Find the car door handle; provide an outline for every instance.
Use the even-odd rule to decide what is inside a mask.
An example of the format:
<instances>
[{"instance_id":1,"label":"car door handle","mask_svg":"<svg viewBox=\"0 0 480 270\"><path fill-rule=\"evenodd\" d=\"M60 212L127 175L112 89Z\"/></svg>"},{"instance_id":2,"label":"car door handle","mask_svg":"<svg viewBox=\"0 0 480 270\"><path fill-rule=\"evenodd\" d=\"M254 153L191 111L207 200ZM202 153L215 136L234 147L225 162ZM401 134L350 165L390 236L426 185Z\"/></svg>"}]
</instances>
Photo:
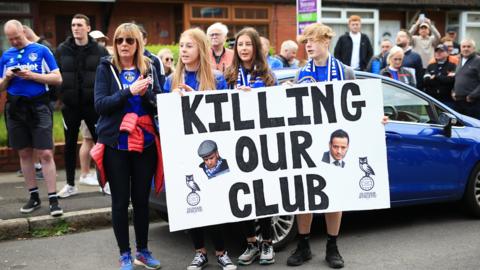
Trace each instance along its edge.
<instances>
[{"instance_id":1,"label":"car door handle","mask_svg":"<svg viewBox=\"0 0 480 270\"><path fill-rule=\"evenodd\" d=\"M402 135L398 134L400 133L390 131L386 131L386 138L389 139L394 140L398 140L402 139Z\"/></svg>"}]
</instances>

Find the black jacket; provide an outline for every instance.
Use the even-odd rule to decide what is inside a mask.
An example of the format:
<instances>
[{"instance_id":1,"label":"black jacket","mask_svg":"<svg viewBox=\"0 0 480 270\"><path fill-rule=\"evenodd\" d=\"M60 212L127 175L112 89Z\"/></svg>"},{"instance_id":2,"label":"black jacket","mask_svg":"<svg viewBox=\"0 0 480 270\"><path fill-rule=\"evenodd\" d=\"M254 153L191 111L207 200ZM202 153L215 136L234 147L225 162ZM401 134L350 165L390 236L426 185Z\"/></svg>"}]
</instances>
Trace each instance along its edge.
<instances>
[{"instance_id":1,"label":"black jacket","mask_svg":"<svg viewBox=\"0 0 480 270\"><path fill-rule=\"evenodd\" d=\"M334 51L334 57L338 59L343 63L350 66L351 65L351 61L353 46L353 42L348 31L344 35L340 36L336 44ZM373 54L373 49L370 41L367 35L361 33L360 44L360 69L365 70L369 61Z\"/></svg>"},{"instance_id":2,"label":"black jacket","mask_svg":"<svg viewBox=\"0 0 480 270\"><path fill-rule=\"evenodd\" d=\"M119 75L119 71L115 68L111 62L111 57L103 57L97 69L95 85L95 111L100 115L97 125L96 130L98 137L98 142L111 146L115 146L118 142L119 130L120 125L125 114L124 108L129 99L132 95L129 88L124 89L120 82ZM142 98L142 105L149 115L153 118L156 113L156 94L160 93L160 88L157 76L153 75L156 71L154 66L150 65L150 72L153 76L153 83Z\"/></svg>"},{"instance_id":3,"label":"black jacket","mask_svg":"<svg viewBox=\"0 0 480 270\"><path fill-rule=\"evenodd\" d=\"M443 102L453 102L451 95L455 80L455 76L447 76L451 72L455 72L456 68L456 65L447 61L441 64L437 62L428 65L424 77L424 82L425 92L431 96Z\"/></svg>"},{"instance_id":4,"label":"black jacket","mask_svg":"<svg viewBox=\"0 0 480 270\"><path fill-rule=\"evenodd\" d=\"M100 62L100 58L108 55L108 51L97 43L89 36L88 45L80 47L76 45L73 37L69 37L58 46L55 55L63 79L63 83L58 89L65 106L77 108L93 108L93 104L95 76L97 67Z\"/></svg>"},{"instance_id":5,"label":"black jacket","mask_svg":"<svg viewBox=\"0 0 480 270\"><path fill-rule=\"evenodd\" d=\"M454 91L456 95L457 100L464 100L468 96L477 100L480 100L480 57L473 53L462 67L461 64L461 58L457 68L456 73L456 77L454 87Z\"/></svg>"},{"instance_id":6,"label":"black jacket","mask_svg":"<svg viewBox=\"0 0 480 270\"><path fill-rule=\"evenodd\" d=\"M160 86L161 91L163 92L163 87L165 83L166 79L165 70L162 63L158 57L154 55L149 51L145 49L144 54L146 56L152 61L152 65L155 67L156 71L156 75L158 80L159 80Z\"/></svg>"}]
</instances>

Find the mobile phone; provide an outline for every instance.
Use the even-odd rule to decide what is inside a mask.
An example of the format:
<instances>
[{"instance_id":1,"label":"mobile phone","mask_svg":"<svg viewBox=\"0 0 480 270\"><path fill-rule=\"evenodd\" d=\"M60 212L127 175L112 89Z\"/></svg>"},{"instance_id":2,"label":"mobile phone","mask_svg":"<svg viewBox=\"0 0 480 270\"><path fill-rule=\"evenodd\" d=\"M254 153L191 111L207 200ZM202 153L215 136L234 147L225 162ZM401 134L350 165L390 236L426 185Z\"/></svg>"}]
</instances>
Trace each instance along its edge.
<instances>
[{"instance_id":1,"label":"mobile phone","mask_svg":"<svg viewBox=\"0 0 480 270\"><path fill-rule=\"evenodd\" d=\"M425 14L421 13L419 16L419 20L421 24L422 23L425 21Z\"/></svg>"},{"instance_id":2,"label":"mobile phone","mask_svg":"<svg viewBox=\"0 0 480 270\"><path fill-rule=\"evenodd\" d=\"M15 73L20 71L21 69L17 67L14 68L10 70Z\"/></svg>"}]
</instances>

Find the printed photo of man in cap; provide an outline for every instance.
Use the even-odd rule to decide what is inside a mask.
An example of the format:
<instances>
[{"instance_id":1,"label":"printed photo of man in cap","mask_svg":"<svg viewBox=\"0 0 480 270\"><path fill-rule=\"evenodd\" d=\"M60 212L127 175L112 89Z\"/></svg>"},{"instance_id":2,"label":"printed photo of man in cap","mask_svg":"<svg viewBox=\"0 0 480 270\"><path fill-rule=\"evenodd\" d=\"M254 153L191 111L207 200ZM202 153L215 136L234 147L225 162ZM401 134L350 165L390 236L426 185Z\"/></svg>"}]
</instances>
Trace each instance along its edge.
<instances>
[{"instance_id":1,"label":"printed photo of man in cap","mask_svg":"<svg viewBox=\"0 0 480 270\"><path fill-rule=\"evenodd\" d=\"M198 155L204 160L199 166L205 173L209 179L210 179L219 175L224 174L229 172L229 167L226 159L221 158L219 154L217 145L214 141L210 140L204 140L200 145L198 149Z\"/></svg>"}]
</instances>

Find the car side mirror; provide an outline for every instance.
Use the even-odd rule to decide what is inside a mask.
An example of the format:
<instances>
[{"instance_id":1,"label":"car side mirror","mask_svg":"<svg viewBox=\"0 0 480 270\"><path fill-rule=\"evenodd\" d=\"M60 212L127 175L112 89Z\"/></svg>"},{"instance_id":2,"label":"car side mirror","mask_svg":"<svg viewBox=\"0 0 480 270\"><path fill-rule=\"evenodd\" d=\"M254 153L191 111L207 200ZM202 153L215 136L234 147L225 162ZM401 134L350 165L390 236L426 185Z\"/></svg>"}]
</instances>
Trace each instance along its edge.
<instances>
[{"instance_id":1,"label":"car side mirror","mask_svg":"<svg viewBox=\"0 0 480 270\"><path fill-rule=\"evenodd\" d=\"M452 133L452 126L456 125L458 121L456 117L453 115L449 113L442 112L439 116L439 124L443 126L444 135L447 137L451 137Z\"/></svg>"}]
</instances>

